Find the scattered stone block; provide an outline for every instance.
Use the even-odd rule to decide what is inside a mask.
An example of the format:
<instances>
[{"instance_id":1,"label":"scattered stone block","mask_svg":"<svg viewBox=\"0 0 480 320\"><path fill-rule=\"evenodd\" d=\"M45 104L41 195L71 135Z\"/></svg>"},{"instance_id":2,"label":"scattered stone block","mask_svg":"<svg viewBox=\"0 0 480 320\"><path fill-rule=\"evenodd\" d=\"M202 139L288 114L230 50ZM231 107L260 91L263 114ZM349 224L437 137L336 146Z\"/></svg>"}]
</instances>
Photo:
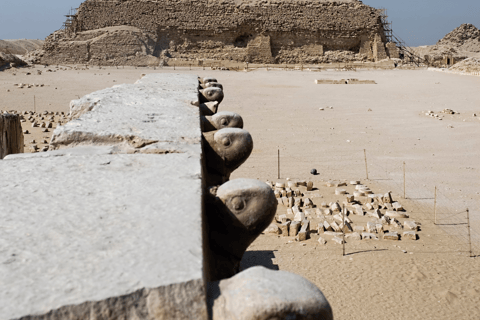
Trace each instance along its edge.
<instances>
[{"instance_id":1,"label":"scattered stone block","mask_svg":"<svg viewBox=\"0 0 480 320\"><path fill-rule=\"evenodd\" d=\"M289 188L287 188L286 191L286 195L288 198L292 197L292 190Z\"/></svg>"},{"instance_id":2,"label":"scattered stone block","mask_svg":"<svg viewBox=\"0 0 480 320\"><path fill-rule=\"evenodd\" d=\"M406 231L402 233L404 234L403 235L402 239L407 240L417 240L417 236L416 232L412 231Z\"/></svg>"},{"instance_id":3,"label":"scattered stone block","mask_svg":"<svg viewBox=\"0 0 480 320\"><path fill-rule=\"evenodd\" d=\"M388 240L399 240L399 236L397 232L393 231L391 231L383 235L383 239Z\"/></svg>"},{"instance_id":4,"label":"scattered stone block","mask_svg":"<svg viewBox=\"0 0 480 320\"><path fill-rule=\"evenodd\" d=\"M303 200L300 198L295 198L294 205L298 207L302 207L303 204Z\"/></svg>"},{"instance_id":5,"label":"scattered stone block","mask_svg":"<svg viewBox=\"0 0 480 320\"><path fill-rule=\"evenodd\" d=\"M341 232L341 230L337 223L334 221L330 223L331 226L335 232Z\"/></svg>"},{"instance_id":6,"label":"scattered stone block","mask_svg":"<svg viewBox=\"0 0 480 320\"><path fill-rule=\"evenodd\" d=\"M338 189L338 187L335 191L335 195L341 195L346 194L346 190L344 189Z\"/></svg>"},{"instance_id":7,"label":"scattered stone block","mask_svg":"<svg viewBox=\"0 0 480 320\"><path fill-rule=\"evenodd\" d=\"M295 197L299 197L303 196L302 191L301 193L300 189L296 188L298 189L295 189L293 190L294 194Z\"/></svg>"},{"instance_id":8,"label":"scattered stone block","mask_svg":"<svg viewBox=\"0 0 480 320\"><path fill-rule=\"evenodd\" d=\"M320 237L319 237L318 241L321 245L325 245L327 242L324 238Z\"/></svg>"},{"instance_id":9,"label":"scattered stone block","mask_svg":"<svg viewBox=\"0 0 480 320\"><path fill-rule=\"evenodd\" d=\"M335 236L342 237L343 235L343 233L339 232L325 231L324 234L330 236Z\"/></svg>"},{"instance_id":10,"label":"scattered stone block","mask_svg":"<svg viewBox=\"0 0 480 320\"><path fill-rule=\"evenodd\" d=\"M299 241L303 241L307 240L308 235L309 221L307 220L305 221L308 221L303 223L301 228L299 232L298 233L297 240Z\"/></svg>"},{"instance_id":11,"label":"scattered stone block","mask_svg":"<svg viewBox=\"0 0 480 320\"><path fill-rule=\"evenodd\" d=\"M327 215L331 215L332 214L332 210L328 208L326 209L324 209L324 214Z\"/></svg>"},{"instance_id":12,"label":"scattered stone block","mask_svg":"<svg viewBox=\"0 0 480 320\"><path fill-rule=\"evenodd\" d=\"M286 222L281 224L279 227L281 231L282 236L287 237L289 234L289 229L290 221L288 221Z\"/></svg>"},{"instance_id":13,"label":"scattered stone block","mask_svg":"<svg viewBox=\"0 0 480 320\"><path fill-rule=\"evenodd\" d=\"M354 226L354 228L353 228L355 232L360 232L358 233L363 232L365 231L365 228L362 226Z\"/></svg>"},{"instance_id":14,"label":"scattered stone block","mask_svg":"<svg viewBox=\"0 0 480 320\"><path fill-rule=\"evenodd\" d=\"M393 210L398 211L404 211L404 210L403 206L399 203L397 202L393 202L392 204Z\"/></svg>"},{"instance_id":15,"label":"scattered stone block","mask_svg":"<svg viewBox=\"0 0 480 320\"><path fill-rule=\"evenodd\" d=\"M296 183L300 186L307 186L307 182L305 180L301 180Z\"/></svg>"},{"instance_id":16,"label":"scattered stone block","mask_svg":"<svg viewBox=\"0 0 480 320\"><path fill-rule=\"evenodd\" d=\"M375 234L366 232L361 233L362 239L367 239L378 240L378 238Z\"/></svg>"},{"instance_id":17,"label":"scattered stone block","mask_svg":"<svg viewBox=\"0 0 480 320\"><path fill-rule=\"evenodd\" d=\"M328 181L326 184L327 187L332 187L336 186L336 183L332 182L333 181Z\"/></svg>"},{"instance_id":18,"label":"scattered stone block","mask_svg":"<svg viewBox=\"0 0 480 320\"><path fill-rule=\"evenodd\" d=\"M293 190L294 189L298 187L296 186L298 186L296 182L292 181L288 181L287 184L287 186Z\"/></svg>"},{"instance_id":19,"label":"scattered stone block","mask_svg":"<svg viewBox=\"0 0 480 320\"><path fill-rule=\"evenodd\" d=\"M354 181L350 181L350 184L353 185L359 185L360 183L361 182L356 180Z\"/></svg>"},{"instance_id":20,"label":"scattered stone block","mask_svg":"<svg viewBox=\"0 0 480 320\"><path fill-rule=\"evenodd\" d=\"M300 208L298 206L294 205L292 208L293 213L295 214L301 212Z\"/></svg>"},{"instance_id":21,"label":"scattered stone block","mask_svg":"<svg viewBox=\"0 0 480 320\"><path fill-rule=\"evenodd\" d=\"M322 208L328 208L329 207L327 203L326 202L322 202L321 205Z\"/></svg>"},{"instance_id":22,"label":"scattered stone block","mask_svg":"<svg viewBox=\"0 0 480 320\"><path fill-rule=\"evenodd\" d=\"M369 233L377 233L377 231L376 224L372 222L367 222L366 231Z\"/></svg>"},{"instance_id":23,"label":"scattered stone block","mask_svg":"<svg viewBox=\"0 0 480 320\"><path fill-rule=\"evenodd\" d=\"M365 206L367 210L373 210L374 208L372 204L371 203L367 203Z\"/></svg>"},{"instance_id":24,"label":"scattered stone block","mask_svg":"<svg viewBox=\"0 0 480 320\"><path fill-rule=\"evenodd\" d=\"M391 203L393 202L391 194L391 192L387 192L383 197L383 202L386 203Z\"/></svg>"},{"instance_id":25,"label":"scattered stone block","mask_svg":"<svg viewBox=\"0 0 480 320\"><path fill-rule=\"evenodd\" d=\"M380 233L384 231L383 229L383 225L380 223L376 223L376 227L377 233Z\"/></svg>"},{"instance_id":26,"label":"scattered stone block","mask_svg":"<svg viewBox=\"0 0 480 320\"><path fill-rule=\"evenodd\" d=\"M278 221L283 224L284 223L286 223L288 221L287 216L288 215L283 214L278 217Z\"/></svg>"},{"instance_id":27,"label":"scattered stone block","mask_svg":"<svg viewBox=\"0 0 480 320\"><path fill-rule=\"evenodd\" d=\"M294 215L292 208L287 208L287 214Z\"/></svg>"},{"instance_id":28,"label":"scattered stone block","mask_svg":"<svg viewBox=\"0 0 480 320\"><path fill-rule=\"evenodd\" d=\"M315 215L316 211L317 210L309 208L304 210L306 216L311 216Z\"/></svg>"},{"instance_id":29,"label":"scattered stone block","mask_svg":"<svg viewBox=\"0 0 480 320\"><path fill-rule=\"evenodd\" d=\"M355 209L355 214L363 216L364 214L364 212L362 206L358 204L354 204L356 205L353 205L354 211Z\"/></svg>"},{"instance_id":30,"label":"scattered stone block","mask_svg":"<svg viewBox=\"0 0 480 320\"><path fill-rule=\"evenodd\" d=\"M408 218L410 217L406 214L402 212L394 211L386 211L385 216L392 218Z\"/></svg>"},{"instance_id":31,"label":"scattered stone block","mask_svg":"<svg viewBox=\"0 0 480 320\"><path fill-rule=\"evenodd\" d=\"M286 190L280 189L281 198L282 197L286 197L287 195Z\"/></svg>"},{"instance_id":32,"label":"scattered stone block","mask_svg":"<svg viewBox=\"0 0 480 320\"><path fill-rule=\"evenodd\" d=\"M284 196L285 197L280 198L282 199L282 204L286 207L288 207L288 198Z\"/></svg>"},{"instance_id":33,"label":"scattered stone block","mask_svg":"<svg viewBox=\"0 0 480 320\"><path fill-rule=\"evenodd\" d=\"M332 241L333 241L338 244L343 244L344 242L343 238L341 238L336 236L334 237L333 237Z\"/></svg>"},{"instance_id":34,"label":"scattered stone block","mask_svg":"<svg viewBox=\"0 0 480 320\"><path fill-rule=\"evenodd\" d=\"M401 224L397 219L393 218L390 221L390 225L394 227L395 228L403 228Z\"/></svg>"},{"instance_id":35,"label":"scattered stone block","mask_svg":"<svg viewBox=\"0 0 480 320\"><path fill-rule=\"evenodd\" d=\"M289 208L293 207L294 203L294 199L292 197L288 197L288 203L287 207Z\"/></svg>"},{"instance_id":36,"label":"scattered stone block","mask_svg":"<svg viewBox=\"0 0 480 320\"><path fill-rule=\"evenodd\" d=\"M354 195L347 195L346 198L347 202L350 203L354 202Z\"/></svg>"},{"instance_id":37,"label":"scattered stone block","mask_svg":"<svg viewBox=\"0 0 480 320\"><path fill-rule=\"evenodd\" d=\"M277 182L275 185L276 188L280 189L284 189L285 187L285 183L281 182Z\"/></svg>"},{"instance_id":38,"label":"scattered stone block","mask_svg":"<svg viewBox=\"0 0 480 320\"><path fill-rule=\"evenodd\" d=\"M407 229L411 230L415 230L415 232L418 228L418 225L413 221L405 221L404 223L404 227Z\"/></svg>"},{"instance_id":39,"label":"scattered stone block","mask_svg":"<svg viewBox=\"0 0 480 320\"><path fill-rule=\"evenodd\" d=\"M298 221L294 221L290 224L289 229L289 236L292 237L297 236L298 233L301 225L302 224Z\"/></svg>"},{"instance_id":40,"label":"scattered stone block","mask_svg":"<svg viewBox=\"0 0 480 320\"><path fill-rule=\"evenodd\" d=\"M298 221L300 222L304 220L305 218L305 213L303 212L298 212L295 214L294 221Z\"/></svg>"},{"instance_id":41,"label":"scattered stone block","mask_svg":"<svg viewBox=\"0 0 480 320\"><path fill-rule=\"evenodd\" d=\"M336 202L334 202L330 207L330 209L334 212L341 212L341 206Z\"/></svg>"},{"instance_id":42,"label":"scattered stone block","mask_svg":"<svg viewBox=\"0 0 480 320\"><path fill-rule=\"evenodd\" d=\"M357 232L352 232L354 233L347 234L344 236L348 239L355 240L360 240L362 239L360 234Z\"/></svg>"},{"instance_id":43,"label":"scattered stone block","mask_svg":"<svg viewBox=\"0 0 480 320\"><path fill-rule=\"evenodd\" d=\"M323 213L322 209L318 208L317 209L316 207L315 212L317 216L318 218L318 216L322 216L323 214Z\"/></svg>"},{"instance_id":44,"label":"scattered stone block","mask_svg":"<svg viewBox=\"0 0 480 320\"><path fill-rule=\"evenodd\" d=\"M365 196L365 193L362 191L354 191L353 195L356 199L357 198Z\"/></svg>"},{"instance_id":45,"label":"scattered stone block","mask_svg":"<svg viewBox=\"0 0 480 320\"><path fill-rule=\"evenodd\" d=\"M347 183L345 182L338 182L336 185L336 187L347 186Z\"/></svg>"},{"instance_id":46,"label":"scattered stone block","mask_svg":"<svg viewBox=\"0 0 480 320\"><path fill-rule=\"evenodd\" d=\"M305 208L313 208L313 204L314 205L311 199L309 198L305 198L303 206Z\"/></svg>"},{"instance_id":47,"label":"scattered stone block","mask_svg":"<svg viewBox=\"0 0 480 320\"><path fill-rule=\"evenodd\" d=\"M332 227L329 223L330 222L324 221L323 222L323 227L326 233L327 232L332 232L334 231Z\"/></svg>"}]
</instances>

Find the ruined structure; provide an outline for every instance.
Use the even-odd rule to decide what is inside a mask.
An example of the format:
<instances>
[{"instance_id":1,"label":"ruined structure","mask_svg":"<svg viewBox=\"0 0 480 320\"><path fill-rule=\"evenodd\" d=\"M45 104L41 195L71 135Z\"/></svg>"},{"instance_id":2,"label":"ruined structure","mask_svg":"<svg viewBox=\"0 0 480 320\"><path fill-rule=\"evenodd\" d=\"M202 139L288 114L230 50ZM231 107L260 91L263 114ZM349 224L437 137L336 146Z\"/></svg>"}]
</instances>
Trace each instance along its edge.
<instances>
[{"instance_id":1,"label":"ruined structure","mask_svg":"<svg viewBox=\"0 0 480 320\"><path fill-rule=\"evenodd\" d=\"M78 9L76 14L69 16L67 27L54 33L47 38L42 53L37 53L38 63L84 63L108 65L157 65L173 59L199 64L209 60L221 60L260 63L318 63L348 61L376 61L388 58L388 51L395 55L393 48L386 51L385 45L386 39L380 11L357 0L311 0L236 1L232 0L218 1L164 0L86 0Z\"/></svg>"},{"instance_id":2,"label":"ruined structure","mask_svg":"<svg viewBox=\"0 0 480 320\"><path fill-rule=\"evenodd\" d=\"M221 85L207 87L205 79L199 82L196 76L166 73L147 75L134 84L121 85L93 93L71 102L71 121L55 129L50 145L53 150L43 153L8 155L0 163L2 173L0 219L5 230L0 239L6 250L0 250L1 272L0 308L2 319L39 320L116 320L213 319L217 320L242 319L334 319L330 305L318 288L302 277L286 272L256 267L240 272L239 264L247 248L273 220L278 204L271 186L255 179L237 179L229 181L229 175L248 158L253 148L253 142L239 115L232 113L216 114L223 95Z\"/></svg>"}]
</instances>

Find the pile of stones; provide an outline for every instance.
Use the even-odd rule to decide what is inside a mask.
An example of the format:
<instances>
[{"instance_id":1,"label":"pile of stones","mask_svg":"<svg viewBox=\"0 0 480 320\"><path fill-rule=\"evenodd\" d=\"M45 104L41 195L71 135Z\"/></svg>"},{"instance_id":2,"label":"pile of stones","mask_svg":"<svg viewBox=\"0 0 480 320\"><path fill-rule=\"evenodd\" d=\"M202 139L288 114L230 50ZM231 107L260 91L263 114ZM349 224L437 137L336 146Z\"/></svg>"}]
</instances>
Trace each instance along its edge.
<instances>
[{"instance_id":1,"label":"pile of stones","mask_svg":"<svg viewBox=\"0 0 480 320\"><path fill-rule=\"evenodd\" d=\"M410 219L402 205L393 199L391 192L376 194L367 186L362 184L358 181L342 182L327 181L322 186L333 188L333 192L338 200L327 203L319 193L313 182L301 180L303 181L267 182L272 188L279 204L279 208L285 207L285 211L281 210L277 211L276 221L267 228L266 233L280 235L284 237L294 237L298 241L308 240L312 234L318 234L318 243L327 244L325 236L331 237L332 242L343 244L344 238L354 241L365 239L404 240L416 240L418 237L417 233L420 228L420 224Z\"/></svg>"}]
</instances>

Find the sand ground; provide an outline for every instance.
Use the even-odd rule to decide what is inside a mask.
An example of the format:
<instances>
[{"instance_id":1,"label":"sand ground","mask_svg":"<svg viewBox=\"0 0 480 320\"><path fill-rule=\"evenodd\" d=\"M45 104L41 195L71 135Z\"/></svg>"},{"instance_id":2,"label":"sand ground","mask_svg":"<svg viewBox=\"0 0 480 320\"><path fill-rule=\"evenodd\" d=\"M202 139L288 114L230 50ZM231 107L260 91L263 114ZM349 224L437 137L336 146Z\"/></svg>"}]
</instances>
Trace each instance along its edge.
<instances>
[{"instance_id":1,"label":"sand ground","mask_svg":"<svg viewBox=\"0 0 480 320\"><path fill-rule=\"evenodd\" d=\"M8 70L0 73L0 110L34 110L41 111L69 111L69 101L91 92L123 83L134 83L143 74L152 72L193 73L202 76L214 76L224 85L226 97L219 109L237 112L244 118L245 128L253 135L255 146L252 155L232 176L278 181L277 154L280 149L280 179L309 179L315 182L315 204L324 201L343 200L323 184L329 180L360 180L378 194L392 190L395 199L400 201L412 219L421 223L418 241L346 240L347 255L342 257L342 246L335 244L326 235L327 245L317 243L318 235L312 232L310 240L298 243L291 238L274 235L262 235L250 248L243 261L243 267L259 264L300 274L316 284L331 302L336 319L480 319L480 269L477 258L469 258L465 213L466 208L470 209L475 254L480 256L480 198L479 191L480 161L480 77L464 76L416 70L325 72L266 70L247 72L218 71L195 69L111 68L75 70L70 67L37 67L43 73L38 76L35 69ZM377 85L316 85L314 79L344 79L348 78L375 80ZM25 123L32 134L25 137L27 149L30 140L48 138L51 134L33 130ZM437 199L438 225L433 224L433 199L435 185L438 189ZM14 83L41 84L45 86L20 89ZM444 117L441 121L424 114L429 109ZM403 199L403 162L406 168L406 199ZM460 113L453 115L439 114L446 107ZM308 174L313 167L320 172L316 177ZM366 177L364 150L367 156L368 181ZM364 223L363 219L352 216L354 223ZM278 213L285 213L286 207L279 206Z\"/></svg>"}]
</instances>

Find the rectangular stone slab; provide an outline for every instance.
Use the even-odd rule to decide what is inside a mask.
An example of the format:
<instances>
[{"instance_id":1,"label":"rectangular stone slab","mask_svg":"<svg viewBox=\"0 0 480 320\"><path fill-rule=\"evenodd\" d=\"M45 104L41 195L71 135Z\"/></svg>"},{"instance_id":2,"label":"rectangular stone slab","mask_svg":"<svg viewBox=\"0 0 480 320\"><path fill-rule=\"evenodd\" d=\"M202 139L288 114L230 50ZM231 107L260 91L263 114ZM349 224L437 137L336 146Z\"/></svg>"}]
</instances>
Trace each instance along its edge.
<instances>
[{"instance_id":1,"label":"rectangular stone slab","mask_svg":"<svg viewBox=\"0 0 480 320\"><path fill-rule=\"evenodd\" d=\"M92 93L70 103L70 110L73 120L55 130L52 137L51 146L56 149L72 147L79 145L116 145L120 152L153 153L157 154L181 152L192 152L197 154L201 152L201 138L199 108L194 106L189 102L198 100L198 78L193 75L167 74L150 74L139 80L134 84L123 84Z\"/></svg>"},{"instance_id":2,"label":"rectangular stone slab","mask_svg":"<svg viewBox=\"0 0 480 320\"><path fill-rule=\"evenodd\" d=\"M202 155L199 110L189 103L197 98L198 79L191 75L156 74L142 78L137 84L118 86L93 93L72 103L76 119L57 129L54 138L57 150L45 153L10 155L0 162L0 288L0 319L104 319L207 319L205 283L204 233L203 222Z\"/></svg>"},{"instance_id":3,"label":"rectangular stone slab","mask_svg":"<svg viewBox=\"0 0 480 320\"><path fill-rule=\"evenodd\" d=\"M87 156L73 153L62 155L57 152L49 156L42 154L37 157L19 157L0 161L0 192L2 196L0 203L0 305L0 319L13 319L31 315L41 315L53 310L90 315L91 310L111 308L112 312L138 313L152 316L165 314L172 319L206 319L206 311L203 270L202 231L202 190L200 158L185 154L151 155L99 154ZM62 319L59 313L54 319Z\"/></svg>"}]
</instances>

